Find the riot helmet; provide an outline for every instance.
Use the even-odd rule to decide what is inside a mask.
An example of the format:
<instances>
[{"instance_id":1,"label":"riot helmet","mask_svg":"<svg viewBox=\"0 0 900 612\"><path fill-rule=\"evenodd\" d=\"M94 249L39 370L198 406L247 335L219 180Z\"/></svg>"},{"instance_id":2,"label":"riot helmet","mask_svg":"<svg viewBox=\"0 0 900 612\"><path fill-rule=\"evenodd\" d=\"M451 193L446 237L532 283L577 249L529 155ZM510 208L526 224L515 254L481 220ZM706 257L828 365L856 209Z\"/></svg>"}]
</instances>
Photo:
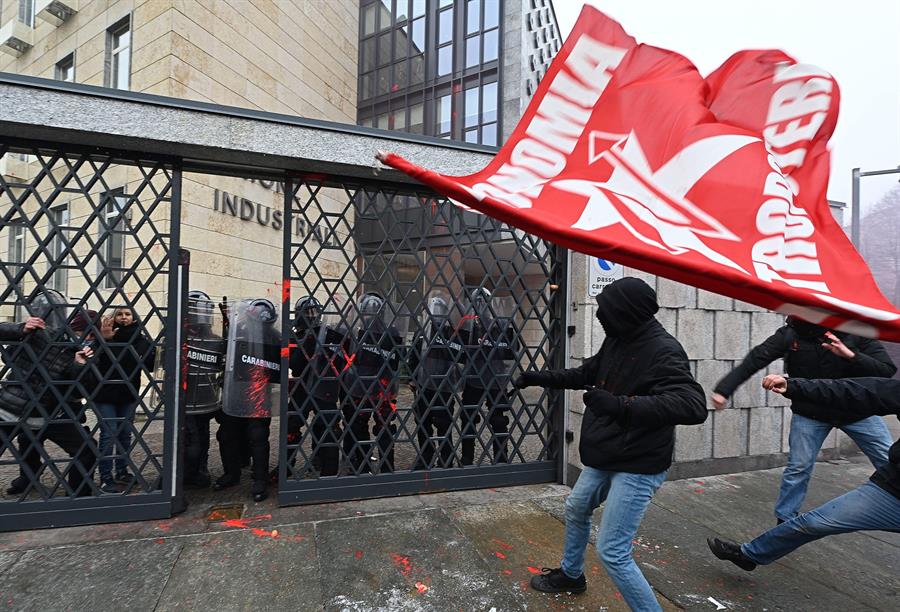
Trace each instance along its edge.
<instances>
[{"instance_id":1,"label":"riot helmet","mask_svg":"<svg viewBox=\"0 0 900 612\"><path fill-rule=\"evenodd\" d=\"M54 329L66 329L67 313L68 310L66 300L59 292L51 289L43 288L38 291L31 300L30 309L33 316L43 319L48 327Z\"/></svg>"},{"instance_id":2,"label":"riot helmet","mask_svg":"<svg viewBox=\"0 0 900 612\"><path fill-rule=\"evenodd\" d=\"M480 319L490 319L490 306L492 295L488 289L483 287L477 287L472 293L472 308L476 316Z\"/></svg>"},{"instance_id":3,"label":"riot helmet","mask_svg":"<svg viewBox=\"0 0 900 612\"><path fill-rule=\"evenodd\" d=\"M442 321L448 318L450 314L450 307L449 302L445 294L441 293L433 293L429 295L426 306L429 317L433 320L437 320Z\"/></svg>"},{"instance_id":4,"label":"riot helmet","mask_svg":"<svg viewBox=\"0 0 900 612\"><path fill-rule=\"evenodd\" d=\"M266 324L274 324L277 320L278 316L276 307L270 300L263 298L246 300L246 306L245 313L248 318L255 321Z\"/></svg>"},{"instance_id":5,"label":"riot helmet","mask_svg":"<svg viewBox=\"0 0 900 612\"><path fill-rule=\"evenodd\" d=\"M301 298L296 302L295 309L295 329L300 330L312 329L316 327L320 326L324 309L321 303L315 298L311 296L306 296Z\"/></svg>"},{"instance_id":6,"label":"riot helmet","mask_svg":"<svg viewBox=\"0 0 900 612\"><path fill-rule=\"evenodd\" d=\"M382 318L384 311L385 300L380 294L373 292L369 292L363 296L359 303L359 314L363 324L368 327Z\"/></svg>"},{"instance_id":7,"label":"riot helmet","mask_svg":"<svg viewBox=\"0 0 900 612\"><path fill-rule=\"evenodd\" d=\"M200 290L191 290L188 295L188 324L198 326L211 326L213 321L214 305L208 294Z\"/></svg>"}]
</instances>

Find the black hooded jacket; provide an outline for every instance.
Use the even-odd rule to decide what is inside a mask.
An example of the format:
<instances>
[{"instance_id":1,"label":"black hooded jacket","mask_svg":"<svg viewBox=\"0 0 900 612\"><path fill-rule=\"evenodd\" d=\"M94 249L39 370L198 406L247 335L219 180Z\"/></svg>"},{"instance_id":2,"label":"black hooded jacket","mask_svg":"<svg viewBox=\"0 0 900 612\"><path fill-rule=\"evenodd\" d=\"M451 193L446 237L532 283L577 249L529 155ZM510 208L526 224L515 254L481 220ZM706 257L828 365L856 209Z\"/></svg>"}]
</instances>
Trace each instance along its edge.
<instances>
[{"instance_id":1,"label":"black hooded jacket","mask_svg":"<svg viewBox=\"0 0 900 612\"><path fill-rule=\"evenodd\" d=\"M848 360L833 353L822 346L826 329L793 318L761 344L753 348L743 361L716 384L714 391L729 398L737 388L756 373L778 359L784 358L786 373L791 377L814 379L834 379L856 377L891 377L897 369L881 343L875 340L839 332L835 333L847 347L855 353L854 357ZM826 403L809 401L799 398L792 401L791 410L803 416L838 426L854 422L864 418Z\"/></svg>"},{"instance_id":2,"label":"black hooded jacket","mask_svg":"<svg viewBox=\"0 0 900 612\"><path fill-rule=\"evenodd\" d=\"M673 457L675 425L702 424L708 416L703 389L692 377L687 357L679 342L652 316L658 311L655 292L644 282L635 278L624 278L605 287L598 299L598 318L608 335L599 351L577 368L531 374L533 383L553 388L583 389L593 387L603 389L617 397L623 408L621 418L596 413L586 406L581 428L580 457L585 465L599 469L654 475L669 468Z\"/></svg>"},{"instance_id":3,"label":"black hooded jacket","mask_svg":"<svg viewBox=\"0 0 900 612\"><path fill-rule=\"evenodd\" d=\"M138 400L141 387L141 372L145 369L149 372L153 372L155 356L155 348L144 332L135 314L134 322L127 326L116 328L113 337L105 342L105 349L101 343L96 352L99 353L96 363L100 381L99 389L93 398L95 402L117 404L133 403Z\"/></svg>"},{"instance_id":4,"label":"black hooded jacket","mask_svg":"<svg viewBox=\"0 0 900 612\"><path fill-rule=\"evenodd\" d=\"M799 378L789 378L786 395L793 403L804 402L831 406L844 412L854 414L854 421L874 415L888 416L893 415L900 417L900 381L886 378L849 378L837 380L810 380ZM873 482L900 500L900 441L895 441L889 450L887 464L875 472L870 478Z\"/></svg>"}]
</instances>

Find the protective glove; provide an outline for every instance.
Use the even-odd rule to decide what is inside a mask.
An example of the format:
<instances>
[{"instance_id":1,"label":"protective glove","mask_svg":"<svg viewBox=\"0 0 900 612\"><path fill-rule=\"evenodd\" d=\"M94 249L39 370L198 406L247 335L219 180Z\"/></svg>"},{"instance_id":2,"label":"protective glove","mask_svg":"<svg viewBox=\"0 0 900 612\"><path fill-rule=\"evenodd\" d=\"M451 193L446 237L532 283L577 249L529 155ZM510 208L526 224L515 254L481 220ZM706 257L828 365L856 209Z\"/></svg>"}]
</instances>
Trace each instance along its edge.
<instances>
[{"instance_id":1,"label":"protective glove","mask_svg":"<svg viewBox=\"0 0 900 612\"><path fill-rule=\"evenodd\" d=\"M621 418L624 414L625 408L624 403L620 397L614 395L603 389L592 389L583 395L584 405L596 415L607 415L617 419Z\"/></svg>"},{"instance_id":2,"label":"protective glove","mask_svg":"<svg viewBox=\"0 0 900 612\"><path fill-rule=\"evenodd\" d=\"M532 386L543 386L546 381L546 376L544 372L526 371L520 376L513 380L513 385L517 388L524 388Z\"/></svg>"}]
</instances>

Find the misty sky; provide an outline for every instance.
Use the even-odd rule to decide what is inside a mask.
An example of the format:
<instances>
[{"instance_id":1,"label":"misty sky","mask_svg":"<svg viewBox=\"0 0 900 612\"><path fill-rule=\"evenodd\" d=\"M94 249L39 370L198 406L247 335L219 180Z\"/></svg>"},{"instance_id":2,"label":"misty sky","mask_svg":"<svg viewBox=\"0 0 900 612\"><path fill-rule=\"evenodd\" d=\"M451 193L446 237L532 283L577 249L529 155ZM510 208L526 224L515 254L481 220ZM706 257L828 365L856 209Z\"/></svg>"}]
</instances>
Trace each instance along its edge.
<instances>
[{"instance_id":1,"label":"misty sky","mask_svg":"<svg viewBox=\"0 0 900 612\"><path fill-rule=\"evenodd\" d=\"M843 0L754 0L750 1L700 0L590 0L589 3L619 22L637 41L673 50L689 58L705 77L737 50L752 48L780 48L801 62L821 66L834 75L841 89L841 105L837 128L831 140L832 174L828 192L829 198L849 203L851 192L851 169L874 170L900 166L900 0L861 0L853 3ZM889 188L896 186L900 175L862 179L863 212ZM580 0L554 0L553 4L563 38L571 31L583 4Z\"/></svg>"}]
</instances>

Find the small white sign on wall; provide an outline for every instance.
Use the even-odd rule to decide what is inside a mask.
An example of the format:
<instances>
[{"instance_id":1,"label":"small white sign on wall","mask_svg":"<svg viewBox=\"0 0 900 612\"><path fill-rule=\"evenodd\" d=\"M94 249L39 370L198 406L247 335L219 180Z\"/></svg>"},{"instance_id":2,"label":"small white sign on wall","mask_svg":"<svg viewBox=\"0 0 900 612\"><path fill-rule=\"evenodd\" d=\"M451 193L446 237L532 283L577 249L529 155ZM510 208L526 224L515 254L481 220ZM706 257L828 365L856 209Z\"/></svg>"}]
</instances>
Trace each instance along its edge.
<instances>
[{"instance_id":1,"label":"small white sign on wall","mask_svg":"<svg viewBox=\"0 0 900 612\"><path fill-rule=\"evenodd\" d=\"M588 284L589 294L590 298L599 295L604 286L624 277L624 267L611 261L595 257L589 257Z\"/></svg>"}]
</instances>

